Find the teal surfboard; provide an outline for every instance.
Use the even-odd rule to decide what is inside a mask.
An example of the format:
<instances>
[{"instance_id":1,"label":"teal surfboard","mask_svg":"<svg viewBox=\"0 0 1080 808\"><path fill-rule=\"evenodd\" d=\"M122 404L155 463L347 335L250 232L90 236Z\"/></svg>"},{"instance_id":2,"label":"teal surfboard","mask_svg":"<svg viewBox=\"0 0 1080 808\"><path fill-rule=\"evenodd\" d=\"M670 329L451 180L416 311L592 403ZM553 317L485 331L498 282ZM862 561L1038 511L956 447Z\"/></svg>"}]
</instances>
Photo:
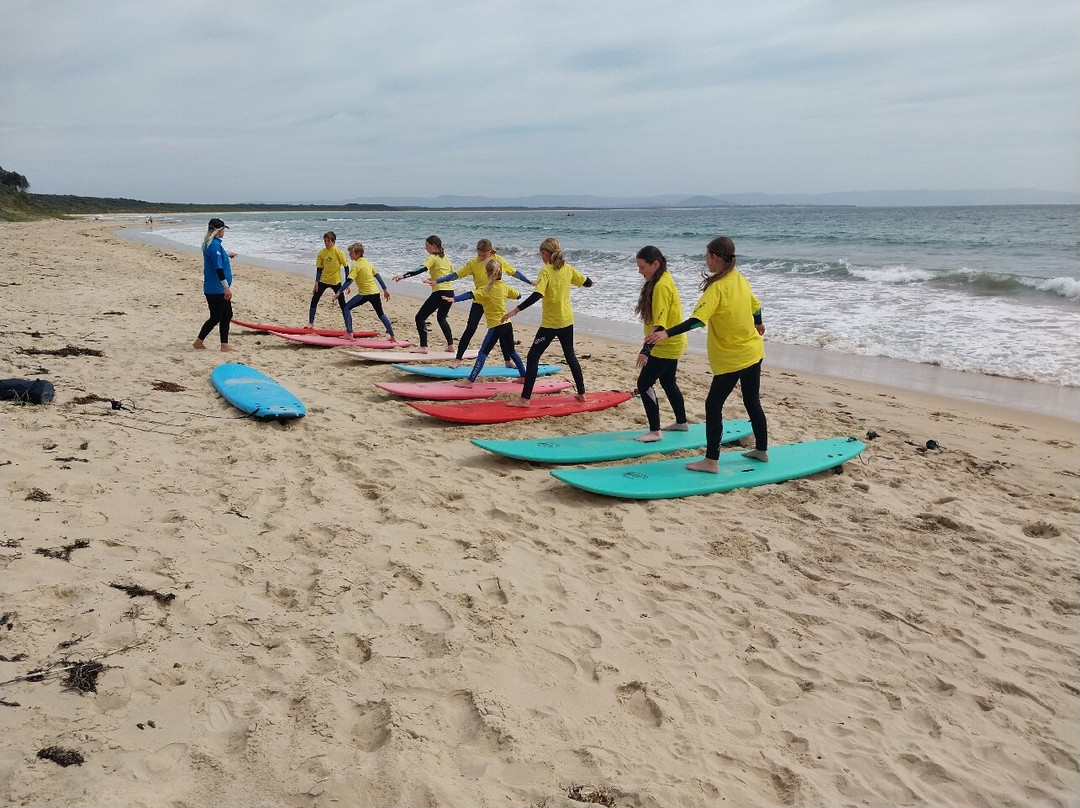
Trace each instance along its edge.
<instances>
[{"instance_id":1,"label":"teal surfboard","mask_svg":"<svg viewBox=\"0 0 1080 808\"><path fill-rule=\"evenodd\" d=\"M651 443L643 443L634 439L648 430L643 429L530 439L508 440L473 439L472 443L485 450L504 456L538 463L567 464L587 463L635 458L657 453L668 453L685 449L698 449L706 445L705 424L690 424L688 432L664 431L662 440ZM724 421L723 442L728 443L752 434L749 421L745 420Z\"/></svg>"},{"instance_id":2,"label":"teal surfboard","mask_svg":"<svg viewBox=\"0 0 1080 808\"><path fill-rule=\"evenodd\" d=\"M631 499L650 499L673 498L713 493L785 481L832 469L855 457L865 449L865 444L853 438L838 438L769 447L770 461L765 463L746 458L736 451L721 453L718 474L691 471L685 468L686 463L700 458L688 458L656 461L645 463L582 469L572 468L551 470L553 476L575 487L602 495Z\"/></svg>"},{"instance_id":3,"label":"teal surfboard","mask_svg":"<svg viewBox=\"0 0 1080 808\"><path fill-rule=\"evenodd\" d=\"M434 378L449 379L467 378L470 374L472 369L471 363L461 365L457 368L433 365L419 365L396 363L391 367L405 372ZM478 377L520 377L518 371L514 368L507 368L500 364L486 365L481 371ZM538 375L542 376L552 374L562 370L562 365L551 365L541 364L538 369Z\"/></svg>"},{"instance_id":4,"label":"teal surfboard","mask_svg":"<svg viewBox=\"0 0 1080 808\"><path fill-rule=\"evenodd\" d=\"M301 417L306 414L306 407L296 396L258 370L244 364L230 363L217 366L211 373L211 383L227 401L242 411L260 419L270 419L287 420Z\"/></svg>"}]
</instances>

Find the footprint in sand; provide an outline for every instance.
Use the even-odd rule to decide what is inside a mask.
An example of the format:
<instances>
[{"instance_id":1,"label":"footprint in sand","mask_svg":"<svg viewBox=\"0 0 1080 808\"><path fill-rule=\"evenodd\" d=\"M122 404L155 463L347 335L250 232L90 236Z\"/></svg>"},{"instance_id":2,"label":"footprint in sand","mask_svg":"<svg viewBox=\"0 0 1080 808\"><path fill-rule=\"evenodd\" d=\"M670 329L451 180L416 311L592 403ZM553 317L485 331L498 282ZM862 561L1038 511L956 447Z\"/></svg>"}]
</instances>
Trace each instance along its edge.
<instances>
[{"instance_id":1,"label":"footprint in sand","mask_svg":"<svg viewBox=\"0 0 1080 808\"><path fill-rule=\"evenodd\" d=\"M655 727L659 727L663 722L664 715L660 708L649 696L645 685L640 682L632 682L625 685L619 686L616 691L616 696L621 705L632 715L642 721Z\"/></svg>"},{"instance_id":2,"label":"footprint in sand","mask_svg":"<svg viewBox=\"0 0 1080 808\"><path fill-rule=\"evenodd\" d=\"M508 598L498 578L489 578L478 582L478 587L485 597L494 602L500 605L506 605L508 602Z\"/></svg>"},{"instance_id":3,"label":"footprint in sand","mask_svg":"<svg viewBox=\"0 0 1080 808\"><path fill-rule=\"evenodd\" d=\"M373 752L383 747L391 739L392 715L389 704L385 701L377 701L358 705L355 709L355 718L351 733L352 740L362 751Z\"/></svg>"}]
</instances>

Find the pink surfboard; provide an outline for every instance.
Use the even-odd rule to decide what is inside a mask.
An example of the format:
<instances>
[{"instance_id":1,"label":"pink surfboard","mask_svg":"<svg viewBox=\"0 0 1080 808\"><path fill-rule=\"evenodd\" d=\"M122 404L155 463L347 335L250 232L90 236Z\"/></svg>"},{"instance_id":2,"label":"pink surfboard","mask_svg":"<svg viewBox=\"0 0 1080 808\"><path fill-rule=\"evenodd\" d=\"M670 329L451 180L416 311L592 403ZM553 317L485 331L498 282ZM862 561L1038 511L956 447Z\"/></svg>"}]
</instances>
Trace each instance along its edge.
<instances>
[{"instance_id":1,"label":"pink surfboard","mask_svg":"<svg viewBox=\"0 0 1080 808\"><path fill-rule=\"evenodd\" d=\"M522 382L504 381L476 382L472 387L466 388L444 381L409 383L379 382L375 386L386 391L406 398L439 401L461 401L492 398L496 396L520 394L522 387ZM533 393L540 395L549 394L572 387L572 382L567 380L539 379L534 384Z\"/></svg>"},{"instance_id":2,"label":"pink surfboard","mask_svg":"<svg viewBox=\"0 0 1080 808\"><path fill-rule=\"evenodd\" d=\"M290 334L275 332L270 332L275 336L294 342L309 346L320 347L347 347L381 349L404 348L411 346L412 342L373 338L362 338L350 339L346 337L337 337L321 336L313 334Z\"/></svg>"},{"instance_id":3,"label":"pink surfboard","mask_svg":"<svg viewBox=\"0 0 1080 808\"><path fill-rule=\"evenodd\" d=\"M263 324L240 321L234 318L231 323L244 328L271 333L306 334L311 335L344 337L347 333L341 329L329 329L309 328L270 324ZM355 330L353 336L362 337L376 337L379 332L367 330Z\"/></svg>"},{"instance_id":4,"label":"pink surfboard","mask_svg":"<svg viewBox=\"0 0 1080 808\"><path fill-rule=\"evenodd\" d=\"M509 406L505 401L470 401L446 403L438 402L433 403L408 401L409 406L440 419L457 423L474 424L486 424L501 423L532 418L569 415L577 413L597 411L619 405L632 397L629 392L618 391L587 392L585 402L578 401L576 396L571 394L559 394L532 400L530 406L526 408Z\"/></svg>"}]
</instances>

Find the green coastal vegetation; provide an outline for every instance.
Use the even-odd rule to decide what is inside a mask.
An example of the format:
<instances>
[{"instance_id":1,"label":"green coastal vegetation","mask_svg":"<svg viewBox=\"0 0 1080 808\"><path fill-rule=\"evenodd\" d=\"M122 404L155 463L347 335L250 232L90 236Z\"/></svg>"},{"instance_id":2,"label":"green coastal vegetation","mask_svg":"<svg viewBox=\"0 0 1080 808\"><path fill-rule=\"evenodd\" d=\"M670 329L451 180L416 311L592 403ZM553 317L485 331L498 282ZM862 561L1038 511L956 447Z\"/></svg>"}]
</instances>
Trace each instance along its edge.
<instances>
[{"instance_id":1,"label":"green coastal vegetation","mask_svg":"<svg viewBox=\"0 0 1080 808\"><path fill-rule=\"evenodd\" d=\"M165 213L223 213L243 211L270 211L323 210L361 211L394 210L391 206L376 204L347 204L336 206L290 204L223 204L160 203L124 198L109 198L68 195L34 194L29 192L30 184L24 175L0 168L0 221L28 221L49 218L61 218L70 215L107 214L138 214L149 215Z\"/></svg>"}]
</instances>

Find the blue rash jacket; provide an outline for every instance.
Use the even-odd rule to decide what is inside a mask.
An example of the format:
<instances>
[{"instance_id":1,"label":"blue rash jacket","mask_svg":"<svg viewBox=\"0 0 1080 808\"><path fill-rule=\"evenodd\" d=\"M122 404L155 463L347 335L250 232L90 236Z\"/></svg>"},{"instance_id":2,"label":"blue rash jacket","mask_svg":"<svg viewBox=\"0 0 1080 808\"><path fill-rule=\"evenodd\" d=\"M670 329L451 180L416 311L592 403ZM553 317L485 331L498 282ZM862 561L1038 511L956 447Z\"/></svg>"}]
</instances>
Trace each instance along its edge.
<instances>
[{"instance_id":1,"label":"blue rash jacket","mask_svg":"<svg viewBox=\"0 0 1080 808\"><path fill-rule=\"evenodd\" d=\"M203 251L204 265L204 282L203 286L204 294L224 294L223 279L228 285L232 286L232 276L230 260L220 238L213 238Z\"/></svg>"}]
</instances>

